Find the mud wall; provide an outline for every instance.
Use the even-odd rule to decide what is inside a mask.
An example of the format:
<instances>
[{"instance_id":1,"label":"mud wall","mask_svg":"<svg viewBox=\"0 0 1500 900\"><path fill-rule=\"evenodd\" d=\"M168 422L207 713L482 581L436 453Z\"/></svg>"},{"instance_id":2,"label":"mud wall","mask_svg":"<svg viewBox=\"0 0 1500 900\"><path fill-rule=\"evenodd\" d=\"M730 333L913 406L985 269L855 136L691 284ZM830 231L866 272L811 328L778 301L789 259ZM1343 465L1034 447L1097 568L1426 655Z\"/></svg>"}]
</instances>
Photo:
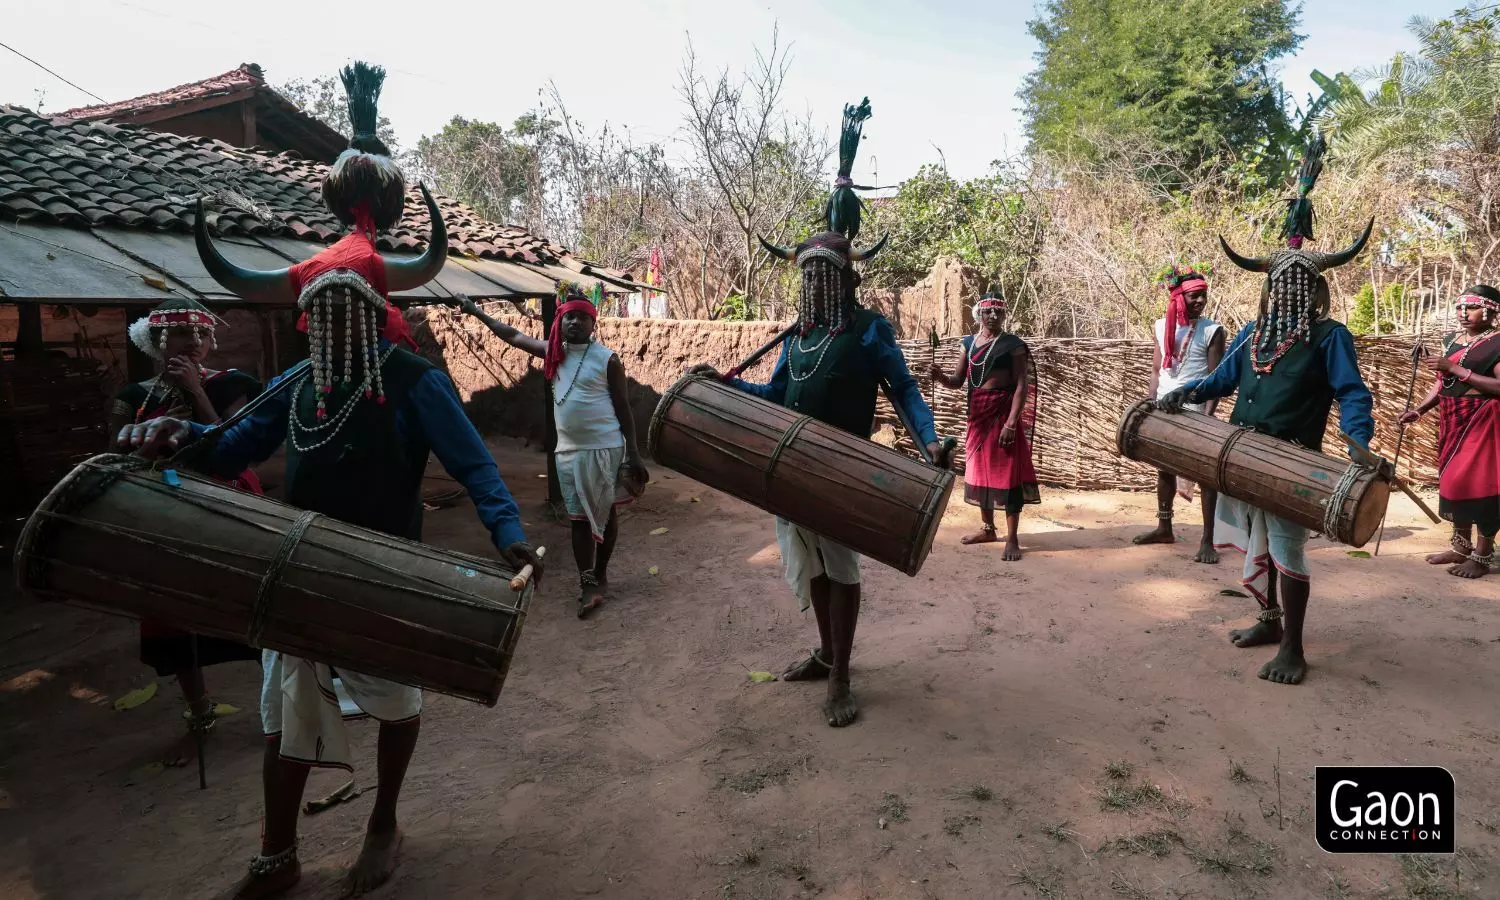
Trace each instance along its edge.
<instances>
[{"instance_id":1,"label":"mud wall","mask_svg":"<svg viewBox=\"0 0 1500 900\"><path fill-rule=\"evenodd\" d=\"M546 395L540 360L507 345L470 317L445 309L430 308L407 313L422 353L443 366L453 379L472 419L482 432L518 437L540 444L545 436ZM773 337L782 327L774 323L727 323L702 321L605 317L600 320L597 338L620 355L628 377L630 401L638 433L644 446L649 420L661 395L692 365L705 361L726 371ZM513 314L513 306L496 303L486 309L490 315L533 336L540 336L540 322ZM776 359L773 352L745 376L751 380L768 380Z\"/></svg>"}]
</instances>

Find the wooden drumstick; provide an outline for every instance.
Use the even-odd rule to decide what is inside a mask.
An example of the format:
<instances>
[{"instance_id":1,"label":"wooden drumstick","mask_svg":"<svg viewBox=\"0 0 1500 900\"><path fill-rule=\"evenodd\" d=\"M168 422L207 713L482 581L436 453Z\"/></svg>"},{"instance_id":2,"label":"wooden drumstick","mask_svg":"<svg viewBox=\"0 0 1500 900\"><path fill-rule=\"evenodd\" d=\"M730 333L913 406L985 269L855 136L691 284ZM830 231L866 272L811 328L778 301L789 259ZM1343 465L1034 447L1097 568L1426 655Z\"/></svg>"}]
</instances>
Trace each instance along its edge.
<instances>
[{"instance_id":1,"label":"wooden drumstick","mask_svg":"<svg viewBox=\"0 0 1500 900\"><path fill-rule=\"evenodd\" d=\"M532 564L528 563L510 580L510 590L517 592L522 591L532 578L534 568ZM546 548L544 546L536 548L536 556L539 560L545 556Z\"/></svg>"}]
</instances>

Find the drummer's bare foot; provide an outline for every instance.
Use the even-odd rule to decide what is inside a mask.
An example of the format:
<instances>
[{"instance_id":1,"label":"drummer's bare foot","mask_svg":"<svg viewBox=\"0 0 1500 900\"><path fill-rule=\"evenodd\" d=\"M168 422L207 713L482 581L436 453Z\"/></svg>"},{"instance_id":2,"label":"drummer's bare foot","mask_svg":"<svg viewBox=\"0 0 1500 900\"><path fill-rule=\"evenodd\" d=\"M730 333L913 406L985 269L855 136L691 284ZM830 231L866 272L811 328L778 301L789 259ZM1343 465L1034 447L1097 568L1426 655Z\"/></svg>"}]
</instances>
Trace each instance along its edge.
<instances>
[{"instance_id":1,"label":"drummer's bare foot","mask_svg":"<svg viewBox=\"0 0 1500 900\"><path fill-rule=\"evenodd\" d=\"M805 681L824 680L828 678L831 670L829 665L824 661L819 651L815 650L810 653L808 657L790 666L781 676L781 681Z\"/></svg>"},{"instance_id":2,"label":"drummer's bare foot","mask_svg":"<svg viewBox=\"0 0 1500 900\"><path fill-rule=\"evenodd\" d=\"M394 827L389 831L367 833L360 855L350 870L345 883L346 896L359 896L377 888L387 881L397 865L399 851L403 836L399 827Z\"/></svg>"},{"instance_id":3,"label":"drummer's bare foot","mask_svg":"<svg viewBox=\"0 0 1500 900\"><path fill-rule=\"evenodd\" d=\"M1450 549L1438 553L1430 554L1425 557L1425 561L1429 564L1434 565L1446 565L1459 564L1467 561L1467 555Z\"/></svg>"},{"instance_id":4,"label":"drummer's bare foot","mask_svg":"<svg viewBox=\"0 0 1500 900\"><path fill-rule=\"evenodd\" d=\"M294 860L290 865L265 875L248 874L232 887L216 896L215 900L262 900L280 896L297 884L300 879L300 864Z\"/></svg>"},{"instance_id":5,"label":"drummer's bare foot","mask_svg":"<svg viewBox=\"0 0 1500 900\"><path fill-rule=\"evenodd\" d=\"M1247 628L1230 630L1229 637L1234 646L1245 648L1281 642L1282 636L1282 628L1278 621L1259 621Z\"/></svg>"},{"instance_id":6,"label":"drummer's bare foot","mask_svg":"<svg viewBox=\"0 0 1500 900\"><path fill-rule=\"evenodd\" d=\"M1219 561L1219 555L1210 541L1205 541L1200 544L1200 548L1194 558L1195 562L1206 564L1217 564Z\"/></svg>"},{"instance_id":7,"label":"drummer's bare foot","mask_svg":"<svg viewBox=\"0 0 1500 900\"><path fill-rule=\"evenodd\" d=\"M992 528L982 528L979 532L963 537L960 542L964 545L970 545L988 543L999 541L996 531Z\"/></svg>"},{"instance_id":8,"label":"drummer's bare foot","mask_svg":"<svg viewBox=\"0 0 1500 900\"><path fill-rule=\"evenodd\" d=\"M1276 683L1293 685L1301 683L1305 676L1308 666L1302 653L1298 650L1282 647L1276 656L1262 667L1258 673L1260 678Z\"/></svg>"},{"instance_id":9,"label":"drummer's bare foot","mask_svg":"<svg viewBox=\"0 0 1500 900\"><path fill-rule=\"evenodd\" d=\"M1452 566L1447 570L1448 574L1469 579L1477 579L1490 574L1490 567L1469 557L1465 562Z\"/></svg>"},{"instance_id":10,"label":"drummer's bare foot","mask_svg":"<svg viewBox=\"0 0 1500 900\"><path fill-rule=\"evenodd\" d=\"M1133 538L1133 543L1137 545L1156 544L1170 544L1175 543L1175 537L1171 524L1164 521L1151 531L1137 536Z\"/></svg>"},{"instance_id":11,"label":"drummer's bare foot","mask_svg":"<svg viewBox=\"0 0 1500 900\"><path fill-rule=\"evenodd\" d=\"M848 676L830 679L828 697L823 706L823 711L828 725L838 728L848 726L854 722L858 714L858 709L852 694Z\"/></svg>"},{"instance_id":12,"label":"drummer's bare foot","mask_svg":"<svg viewBox=\"0 0 1500 900\"><path fill-rule=\"evenodd\" d=\"M1022 559L1022 552L1018 540L1010 537L1007 541L1001 557L1002 561L1018 561Z\"/></svg>"}]
</instances>

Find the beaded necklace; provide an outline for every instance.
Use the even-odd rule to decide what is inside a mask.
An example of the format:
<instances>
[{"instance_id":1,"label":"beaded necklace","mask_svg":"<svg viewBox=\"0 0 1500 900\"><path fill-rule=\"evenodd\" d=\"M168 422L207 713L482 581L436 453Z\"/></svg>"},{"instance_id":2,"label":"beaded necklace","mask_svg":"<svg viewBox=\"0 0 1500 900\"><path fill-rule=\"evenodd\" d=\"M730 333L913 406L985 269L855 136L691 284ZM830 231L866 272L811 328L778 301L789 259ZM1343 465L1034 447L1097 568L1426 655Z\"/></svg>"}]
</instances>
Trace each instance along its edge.
<instances>
[{"instance_id":1,"label":"beaded necklace","mask_svg":"<svg viewBox=\"0 0 1500 900\"><path fill-rule=\"evenodd\" d=\"M830 328L822 339L811 349L805 348L804 343L805 335L798 335L796 347L798 352L806 356L816 352L818 356L812 368L799 376L789 357L788 364L788 371L793 380L800 383L809 379L819 370L834 337L843 331L842 325L838 328Z\"/></svg>"},{"instance_id":2,"label":"beaded necklace","mask_svg":"<svg viewBox=\"0 0 1500 900\"><path fill-rule=\"evenodd\" d=\"M572 392L578 381L579 375L588 356L595 343L591 340L586 346L582 354L579 354L579 360L573 371L573 377L561 397L555 400L555 405L560 408Z\"/></svg>"},{"instance_id":3,"label":"beaded necklace","mask_svg":"<svg viewBox=\"0 0 1500 900\"><path fill-rule=\"evenodd\" d=\"M155 398L158 387L162 385L162 377L159 373L149 383L146 397L138 407L135 414L135 422L140 423L143 419L145 412L151 405ZM171 402L175 399L183 399L177 386L168 384L161 396L161 402L169 411L179 404ZM199 371L200 380L204 378L206 370L200 366Z\"/></svg>"},{"instance_id":4,"label":"beaded necklace","mask_svg":"<svg viewBox=\"0 0 1500 900\"><path fill-rule=\"evenodd\" d=\"M1258 320L1253 333L1252 348L1252 369L1259 374L1269 374L1285 353L1301 339L1307 336L1307 332L1300 328L1296 329L1284 340L1274 348L1269 359L1263 359L1261 355L1262 351L1261 340L1263 320Z\"/></svg>"},{"instance_id":5,"label":"beaded necklace","mask_svg":"<svg viewBox=\"0 0 1500 900\"><path fill-rule=\"evenodd\" d=\"M1493 335L1495 328L1489 328L1472 338L1467 344L1457 364L1461 368L1468 369L1467 362L1470 354L1476 346L1485 342ZM1442 381L1444 388L1453 388L1458 382L1457 374L1447 373L1442 376ZM1450 346L1458 345L1456 335Z\"/></svg>"},{"instance_id":6,"label":"beaded necklace","mask_svg":"<svg viewBox=\"0 0 1500 900\"><path fill-rule=\"evenodd\" d=\"M973 357L973 353L978 351L972 351L969 360L968 383L971 388L976 388L986 380L989 373L989 359L1002 332L990 340L985 346L984 354L977 364L979 375L977 379L975 375L976 369L976 362Z\"/></svg>"},{"instance_id":7,"label":"beaded necklace","mask_svg":"<svg viewBox=\"0 0 1500 900\"><path fill-rule=\"evenodd\" d=\"M359 402L367 398L368 389L373 377L367 370L364 383L351 390L343 406L332 417L320 416L316 424L309 426L301 421L294 400L288 420L288 431L291 442L297 451L304 453L320 448L333 440L348 420ZM379 372L396 348L393 344L378 358L375 373ZM298 441L298 432L307 437L312 437L325 430L329 432L322 439L310 444L304 444ZM310 375L302 375L292 393L293 398L299 395L302 383L307 381Z\"/></svg>"}]
</instances>

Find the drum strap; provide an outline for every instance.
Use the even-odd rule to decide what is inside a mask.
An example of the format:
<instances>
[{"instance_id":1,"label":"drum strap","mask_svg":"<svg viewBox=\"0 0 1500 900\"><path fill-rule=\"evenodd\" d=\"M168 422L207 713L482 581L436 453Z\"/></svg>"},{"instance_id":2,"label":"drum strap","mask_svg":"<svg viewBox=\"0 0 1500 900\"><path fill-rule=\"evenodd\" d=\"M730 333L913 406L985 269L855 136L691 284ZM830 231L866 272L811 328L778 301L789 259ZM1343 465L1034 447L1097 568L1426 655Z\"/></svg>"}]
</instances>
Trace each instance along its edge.
<instances>
[{"instance_id":1,"label":"drum strap","mask_svg":"<svg viewBox=\"0 0 1500 900\"><path fill-rule=\"evenodd\" d=\"M811 420L811 416L802 416L789 427L780 440L770 456L765 471L765 488L769 492L780 457L784 451L797 436L806 424Z\"/></svg>"},{"instance_id":2,"label":"drum strap","mask_svg":"<svg viewBox=\"0 0 1500 900\"><path fill-rule=\"evenodd\" d=\"M304 510L289 528L261 580L252 610L250 627L245 642L252 647L259 647L259 640L269 614L271 597L283 571L311 523L318 517L318 513Z\"/></svg>"}]
</instances>

